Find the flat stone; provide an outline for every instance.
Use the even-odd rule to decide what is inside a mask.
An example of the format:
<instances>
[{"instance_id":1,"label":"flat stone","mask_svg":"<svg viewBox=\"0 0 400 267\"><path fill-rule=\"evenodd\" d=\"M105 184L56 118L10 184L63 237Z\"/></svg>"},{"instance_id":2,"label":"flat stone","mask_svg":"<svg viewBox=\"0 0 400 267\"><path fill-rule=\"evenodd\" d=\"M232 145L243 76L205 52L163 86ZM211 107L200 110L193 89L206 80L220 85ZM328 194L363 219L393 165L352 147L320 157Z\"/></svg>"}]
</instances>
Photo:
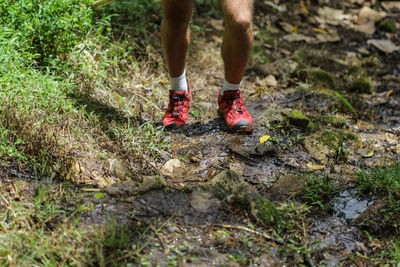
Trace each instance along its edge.
<instances>
[{"instance_id":1,"label":"flat stone","mask_svg":"<svg viewBox=\"0 0 400 267\"><path fill-rule=\"evenodd\" d=\"M308 180L308 178L309 177L292 174L288 174L279 178L279 180L271 187L271 191L274 193L283 194L288 196L292 196L297 195L303 193L305 184Z\"/></svg>"}]
</instances>

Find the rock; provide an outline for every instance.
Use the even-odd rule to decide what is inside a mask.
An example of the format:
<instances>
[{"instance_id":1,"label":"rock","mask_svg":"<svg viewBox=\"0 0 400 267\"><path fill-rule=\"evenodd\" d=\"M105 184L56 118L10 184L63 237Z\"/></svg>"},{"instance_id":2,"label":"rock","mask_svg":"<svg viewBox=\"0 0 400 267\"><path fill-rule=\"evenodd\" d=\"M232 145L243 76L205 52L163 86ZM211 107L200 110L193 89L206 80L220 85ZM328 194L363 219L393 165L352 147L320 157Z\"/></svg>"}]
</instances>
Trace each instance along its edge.
<instances>
[{"instance_id":1,"label":"rock","mask_svg":"<svg viewBox=\"0 0 400 267\"><path fill-rule=\"evenodd\" d=\"M304 129L309 128L307 127L313 128L315 125L308 117L301 112L297 110L286 109L281 111L282 115L286 116L288 119L290 124L299 128Z\"/></svg>"},{"instance_id":2,"label":"rock","mask_svg":"<svg viewBox=\"0 0 400 267\"><path fill-rule=\"evenodd\" d=\"M263 253L259 258L259 266L268 267L278 267L283 265L275 258L275 257L270 254L266 253Z\"/></svg>"},{"instance_id":3,"label":"rock","mask_svg":"<svg viewBox=\"0 0 400 267\"><path fill-rule=\"evenodd\" d=\"M325 164L328 162L328 157L332 157L336 156L338 149L343 146L343 138L340 134L335 132L331 130L323 130L325 131L320 131L306 137L304 143L305 147L309 154L322 163Z\"/></svg>"},{"instance_id":4,"label":"rock","mask_svg":"<svg viewBox=\"0 0 400 267\"><path fill-rule=\"evenodd\" d=\"M131 176L129 169L122 164L122 162L116 159L108 159L107 162L107 166L109 169L112 175L114 175L117 179L121 180L125 180Z\"/></svg>"},{"instance_id":5,"label":"rock","mask_svg":"<svg viewBox=\"0 0 400 267\"><path fill-rule=\"evenodd\" d=\"M262 113L260 120L260 123L265 126L268 127L274 124L278 124L284 121L285 120L281 112L278 111L274 109L269 109Z\"/></svg>"},{"instance_id":6,"label":"rock","mask_svg":"<svg viewBox=\"0 0 400 267\"><path fill-rule=\"evenodd\" d=\"M310 179L306 176L302 176L293 174L289 174L279 178L279 180L272 186L270 190L275 194L283 194L287 196L292 196L297 195L303 193L305 183Z\"/></svg>"},{"instance_id":7,"label":"rock","mask_svg":"<svg viewBox=\"0 0 400 267\"><path fill-rule=\"evenodd\" d=\"M158 176L143 176L141 185L135 189L136 192L141 194L149 191L154 189L158 189L164 187L162 186L166 185L166 182L162 180L162 178Z\"/></svg>"},{"instance_id":8,"label":"rock","mask_svg":"<svg viewBox=\"0 0 400 267\"><path fill-rule=\"evenodd\" d=\"M244 178L233 171L229 170L224 170L212 178L207 184L219 187L228 192L232 192L235 187L241 183L244 182Z\"/></svg>"},{"instance_id":9,"label":"rock","mask_svg":"<svg viewBox=\"0 0 400 267\"><path fill-rule=\"evenodd\" d=\"M252 156L259 157L268 156L272 156L276 154L277 147L274 145L270 143L262 143L264 144L259 144L252 149L249 153Z\"/></svg>"},{"instance_id":10,"label":"rock","mask_svg":"<svg viewBox=\"0 0 400 267\"><path fill-rule=\"evenodd\" d=\"M208 212L211 208L216 209L219 205L219 200L213 197L212 193L207 192L193 191L190 196L190 203L193 209L195 209L197 212L204 213Z\"/></svg>"},{"instance_id":11,"label":"rock","mask_svg":"<svg viewBox=\"0 0 400 267\"><path fill-rule=\"evenodd\" d=\"M373 219L376 217L380 217L379 213L387 204L387 200L379 200L374 203L366 208L364 212L361 213L358 217L353 220L353 224L357 225L362 224L362 223L371 219Z\"/></svg>"},{"instance_id":12,"label":"rock","mask_svg":"<svg viewBox=\"0 0 400 267\"><path fill-rule=\"evenodd\" d=\"M244 162L243 162L235 161L237 162L233 162L229 164L229 169L234 172L241 176L243 176L244 172Z\"/></svg>"},{"instance_id":13,"label":"rock","mask_svg":"<svg viewBox=\"0 0 400 267\"><path fill-rule=\"evenodd\" d=\"M104 188L106 189L104 189L107 194L114 197L119 196L120 196L124 193L118 188L113 186L113 185L109 185Z\"/></svg>"},{"instance_id":14,"label":"rock","mask_svg":"<svg viewBox=\"0 0 400 267\"><path fill-rule=\"evenodd\" d=\"M171 178L183 178L187 173L187 171L186 167L183 162L182 162L178 159L171 159L167 161L161 169L160 172L161 170L162 175Z\"/></svg>"},{"instance_id":15,"label":"rock","mask_svg":"<svg viewBox=\"0 0 400 267\"><path fill-rule=\"evenodd\" d=\"M375 86L373 82L370 78L366 77L364 77L362 78L356 79L356 80L352 82L349 88L350 91L352 92L369 94L373 94Z\"/></svg>"},{"instance_id":16,"label":"rock","mask_svg":"<svg viewBox=\"0 0 400 267\"><path fill-rule=\"evenodd\" d=\"M271 75L268 75L265 81L266 81L266 85L270 87L277 87L278 85L278 83L276 79L273 75L269 74Z\"/></svg>"}]
</instances>

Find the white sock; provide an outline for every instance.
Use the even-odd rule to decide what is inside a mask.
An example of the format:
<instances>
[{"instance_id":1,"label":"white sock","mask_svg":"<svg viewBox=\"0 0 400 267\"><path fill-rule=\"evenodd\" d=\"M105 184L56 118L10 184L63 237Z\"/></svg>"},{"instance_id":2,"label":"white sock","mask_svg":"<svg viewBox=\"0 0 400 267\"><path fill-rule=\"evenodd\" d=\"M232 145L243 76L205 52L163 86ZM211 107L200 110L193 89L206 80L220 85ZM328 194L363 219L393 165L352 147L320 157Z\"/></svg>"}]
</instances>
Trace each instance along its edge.
<instances>
[{"instance_id":1,"label":"white sock","mask_svg":"<svg viewBox=\"0 0 400 267\"><path fill-rule=\"evenodd\" d=\"M226 91L233 91L240 90L240 89L242 82L241 82L238 84L233 84L229 83L225 78L224 81L224 82L222 86L221 95Z\"/></svg>"},{"instance_id":2,"label":"white sock","mask_svg":"<svg viewBox=\"0 0 400 267\"><path fill-rule=\"evenodd\" d=\"M183 73L183 74L178 77L170 77L171 87L171 89L169 90L176 91L184 91L188 92L188 87L186 77L186 68Z\"/></svg>"}]
</instances>

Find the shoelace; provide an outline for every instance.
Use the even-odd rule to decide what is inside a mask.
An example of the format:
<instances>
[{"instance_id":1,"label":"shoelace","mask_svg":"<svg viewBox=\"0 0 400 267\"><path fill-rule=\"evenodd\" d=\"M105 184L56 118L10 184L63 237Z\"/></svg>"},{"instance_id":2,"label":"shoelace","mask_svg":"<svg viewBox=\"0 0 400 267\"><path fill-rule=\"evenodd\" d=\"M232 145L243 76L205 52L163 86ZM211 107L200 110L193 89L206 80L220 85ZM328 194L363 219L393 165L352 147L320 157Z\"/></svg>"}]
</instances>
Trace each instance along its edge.
<instances>
[{"instance_id":1,"label":"shoelace","mask_svg":"<svg viewBox=\"0 0 400 267\"><path fill-rule=\"evenodd\" d=\"M171 112L171 117L181 117L182 115L182 114L183 108L179 106L184 106L184 101L186 98L186 96L183 96L174 94L174 95L171 96L172 99L170 101L171 107L172 105Z\"/></svg>"},{"instance_id":2,"label":"shoelace","mask_svg":"<svg viewBox=\"0 0 400 267\"><path fill-rule=\"evenodd\" d=\"M239 105L241 104L240 95L240 93L236 93L238 94L233 94L230 96L223 96L223 101L225 101L226 107L229 107L229 113L232 114L235 112L237 112L241 114L244 112L243 105ZM237 100L238 99L240 100Z\"/></svg>"}]
</instances>

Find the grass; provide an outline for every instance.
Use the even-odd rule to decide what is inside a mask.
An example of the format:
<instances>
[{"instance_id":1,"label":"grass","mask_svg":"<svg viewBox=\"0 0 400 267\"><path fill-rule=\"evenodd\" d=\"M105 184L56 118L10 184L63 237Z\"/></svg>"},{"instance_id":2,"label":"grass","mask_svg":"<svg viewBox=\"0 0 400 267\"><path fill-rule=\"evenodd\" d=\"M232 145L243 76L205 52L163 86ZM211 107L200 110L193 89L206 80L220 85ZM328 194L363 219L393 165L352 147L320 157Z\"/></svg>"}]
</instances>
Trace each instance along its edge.
<instances>
[{"instance_id":1,"label":"grass","mask_svg":"<svg viewBox=\"0 0 400 267\"><path fill-rule=\"evenodd\" d=\"M388 245L378 251L381 256L378 256L384 261L389 260L393 264L398 264L400 261L400 254L398 233L400 233L400 219L399 215L400 209L400 164L398 162L392 166L388 166L381 168L377 168L367 171L365 170L358 173L357 182L358 189L366 194L370 195L375 198L386 200L386 204L382 209L378 210L376 215L363 222L362 226L371 231L374 236L381 240L387 240Z\"/></svg>"},{"instance_id":2,"label":"grass","mask_svg":"<svg viewBox=\"0 0 400 267\"><path fill-rule=\"evenodd\" d=\"M51 185L51 184L38 183L30 186L36 188L34 194L28 197L17 196L11 192L5 192L1 193L0 220L0 265L29 266L35 265L44 266L106 266L123 264L127 261L138 261L137 256L146 245L141 239L146 231L146 226L140 227L132 225L121 225L111 218L105 226L85 226L80 223L80 218L87 211L82 211L77 204L85 201L81 194L77 194L72 184Z\"/></svg>"}]
</instances>

